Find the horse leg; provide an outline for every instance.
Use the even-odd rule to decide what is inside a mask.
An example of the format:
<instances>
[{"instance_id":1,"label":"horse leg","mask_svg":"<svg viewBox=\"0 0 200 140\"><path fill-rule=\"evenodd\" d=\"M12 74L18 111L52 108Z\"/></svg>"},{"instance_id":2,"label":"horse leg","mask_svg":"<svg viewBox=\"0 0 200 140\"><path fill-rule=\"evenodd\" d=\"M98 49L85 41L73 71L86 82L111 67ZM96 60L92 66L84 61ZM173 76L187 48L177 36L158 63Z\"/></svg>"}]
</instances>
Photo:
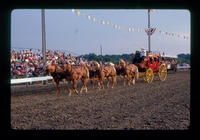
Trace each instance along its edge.
<instances>
[{"instance_id":1,"label":"horse leg","mask_svg":"<svg viewBox=\"0 0 200 140\"><path fill-rule=\"evenodd\" d=\"M133 85L135 85L136 75L134 75L133 82L132 80Z\"/></svg>"},{"instance_id":2,"label":"horse leg","mask_svg":"<svg viewBox=\"0 0 200 140\"><path fill-rule=\"evenodd\" d=\"M99 85L99 89L102 89L100 88L104 89L103 80L102 76L99 80L98 87Z\"/></svg>"},{"instance_id":3,"label":"horse leg","mask_svg":"<svg viewBox=\"0 0 200 140\"><path fill-rule=\"evenodd\" d=\"M82 91L84 88L84 79L82 77L81 82L82 80L82 86L80 92L81 94L82 92Z\"/></svg>"},{"instance_id":4,"label":"horse leg","mask_svg":"<svg viewBox=\"0 0 200 140\"><path fill-rule=\"evenodd\" d=\"M109 77L107 77L107 88L109 88L109 84L110 82Z\"/></svg>"},{"instance_id":5,"label":"horse leg","mask_svg":"<svg viewBox=\"0 0 200 140\"><path fill-rule=\"evenodd\" d=\"M69 96L71 96L71 87L70 84L71 86L71 81L68 81L68 88Z\"/></svg>"},{"instance_id":6,"label":"horse leg","mask_svg":"<svg viewBox=\"0 0 200 140\"><path fill-rule=\"evenodd\" d=\"M98 82L98 88L100 91L101 87L101 79L99 79Z\"/></svg>"},{"instance_id":7,"label":"horse leg","mask_svg":"<svg viewBox=\"0 0 200 140\"><path fill-rule=\"evenodd\" d=\"M90 83L91 83L93 90L94 88L94 84L93 79L94 78L90 79Z\"/></svg>"},{"instance_id":8,"label":"horse leg","mask_svg":"<svg viewBox=\"0 0 200 140\"><path fill-rule=\"evenodd\" d=\"M125 86L125 74L123 78L124 88Z\"/></svg>"},{"instance_id":9,"label":"horse leg","mask_svg":"<svg viewBox=\"0 0 200 140\"><path fill-rule=\"evenodd\" d=\"M77 80L74 79L73 82L73 86L74 92L78 94L77 85Z\"/></svg>"},{"instance_id":10,"label":"horse leg","mask_svg":"<svg viewBox=\"0 0 200 140\"><path fill-rule=\"evenodd\" d=\"M115 77L115 83L117 86L117 74Z\"/></svg>"},{"instance_id":11,"label":"horse leg","mask_svg":"<svg viewBox=\"0 0 200 140\"><path fill-rule=\"evenodd\" d=\"M131 79L130 81L131 78L130 75L127 75L127 78L128 86L130 86Z\"/></svg>"},{"instance_id":12,"label":"horse leg","mask_svg":"<svg viewBox=\"0 0 200 140\"><path fill-rule=\"evenodd\" d=\"M113 88L115 83L116 83L116 76L112 76L112 87L110 88Z\"/></svg>"},{"instance_id":13,"label":"horse leg","mask_svg":"<svg viewBox=\"0 0 200 140\"><path fill-rule=\"evenodd\" d=\"M84 87L86 93L87 91L87 83L88 79L84 79Z\"/></svg>"},{"instance_id":14,"label":"horse leg","mask_svg":"<svg viewBox=\"0 0 200 140\"><path fill-rule=\"evenodd\" d=\"M103 90L104 88L104 82L103 84L104 76L101 81L101 86Z\"/></svg>"},{"instance_id":15,"label":"horse leg","mask_svg":"<svg viewBox=\"0 0 200 140\"><path fill-rule=\"evenodd\" d=\"M57 78L56 82L57 90L56 89L56 94L57 96L59 92L60 93L59 80Z\"/></svg>"}]
</instances>

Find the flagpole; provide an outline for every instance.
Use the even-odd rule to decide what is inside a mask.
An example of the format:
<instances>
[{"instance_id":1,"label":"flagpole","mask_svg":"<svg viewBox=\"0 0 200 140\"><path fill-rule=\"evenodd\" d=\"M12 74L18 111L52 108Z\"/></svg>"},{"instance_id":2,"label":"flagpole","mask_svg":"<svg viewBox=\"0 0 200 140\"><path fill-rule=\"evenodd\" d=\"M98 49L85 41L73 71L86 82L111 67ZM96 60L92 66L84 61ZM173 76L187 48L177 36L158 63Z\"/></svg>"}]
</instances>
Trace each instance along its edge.
<instances>
[{"instance_id":1,"label":"flagpole","mask_svg":"<svg viewBox=\"0 0 200 140\"><path fill-rule=\"evenodd\" d=\"M150 33L148 36L148 51L151 52L150 39ZM150 30L150 9L148 9L148 27Z\"/></svg>"}]
</instances>

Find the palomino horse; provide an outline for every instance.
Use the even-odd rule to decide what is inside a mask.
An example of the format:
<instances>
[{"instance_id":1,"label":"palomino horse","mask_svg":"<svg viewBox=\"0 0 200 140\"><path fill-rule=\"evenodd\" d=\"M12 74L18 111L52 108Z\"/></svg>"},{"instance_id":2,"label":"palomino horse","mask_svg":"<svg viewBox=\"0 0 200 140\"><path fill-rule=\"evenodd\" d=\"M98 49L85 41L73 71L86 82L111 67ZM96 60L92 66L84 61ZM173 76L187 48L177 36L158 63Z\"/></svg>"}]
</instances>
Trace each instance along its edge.
<instances>
[{"instance_id":1,"label":"palomino horse","mask_svg":"<svg viewBox=\"0 0 200 140\"><path fill-rule=\"evenodd\" d=\"M81 64L80 66L75 66L68 63L67 63L65 67L65 71L71 75L71 79L73 82L73 88L76 93L78 93L77 86L77 81L80 80L81 80L83 85L82 86L81 90L80 91L81 94L84 89L86 93L87 91L87 87L86 85L89 78L89 71L85 64ZM71 91L69 88L70 94L71 96Z\"/></svg>"},{"instance_id":2,"label":"palomino horse","mask_svg":"<svg viewBox=\"0 0 200 140\"><path fill-rule=\"evenodd\" d=\"M123 74L122 74L124 78L124 87L125 85L125 76L127 76L128 86L129 84L130 86L131 80L133 84L135 84L135 80L139 78L139 72L137 66L133 64L126 64L126 62L122 59L120 59L119 63L121 67Z\"/></svg>"},{"instance_id":3,"label":"palomino horse","mask_svg":"<svg viewBox=\"0 0 200 140\"><path fill-rule=\"evenodd\" d=\"M71 78L69 74L70 73L65 72L63 69L56 65L52 66L53 65L47 65L46 69L46 73L50 73L53 78L53 81L57 82L56 83L57 88L56 91L56 96L59 92L60 94L60 88L59 83L62 79L66 79L67 82L68 80L68 90L70 94L70 84Z\"/></svg>"},{"instance_id":4,"label":"palomino horse","mask_svg":"<svg viewBox=\"0 0 200 140\"><path fill-rule=\"evenodd\" d=\"M97 61L93 61L93 62L95 66L95 70L99 73L99 77L98 88L101 89L99 88L104 88L104 86L103 81L105 77L107 80L107 87L109 87L109 77L112 77L112 89L114 86L115 83L116 85L116 78L117 74L116 76L116 71L114 66L107 64L109 65L104 66L100 66L100 65Z\"/></svg>"}]
</instances>

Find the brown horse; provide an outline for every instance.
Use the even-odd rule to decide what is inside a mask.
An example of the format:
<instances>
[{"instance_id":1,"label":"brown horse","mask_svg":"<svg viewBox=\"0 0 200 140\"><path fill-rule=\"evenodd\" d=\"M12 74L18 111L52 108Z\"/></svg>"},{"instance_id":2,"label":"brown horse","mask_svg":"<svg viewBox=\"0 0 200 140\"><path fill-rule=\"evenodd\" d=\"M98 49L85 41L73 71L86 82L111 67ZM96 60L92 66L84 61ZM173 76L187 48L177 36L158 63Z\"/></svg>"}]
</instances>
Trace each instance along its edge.
<instances>
[{"instance_id":1,"label":"brown horse","mask_svg":"<svg viewBox=\"0 0 200 140\"><path fill-rule=\"evenodd\" d=\"M53 77L53 81L57 82L56 83L56 87L57 87L56 91L56 95L58 95L59 92L60 94L60 89L61 91L59 84L62 79L66 79L67 82L68 80L68 88L69 94L71 94L70 87L71 76L68 74L70 73L68 73L58 66L57 65L51 66L53 65L47 65L46 68L46 73L51 73L49 74Z\"/></svg>"},{"instance_id":2,"label":"brown horse","mask_svg":"<svg viewBox=\"0 0 200 140\"><path fill-rule=\"evenodd\" d=\"M114 66L116 70L117 76L123 75L123 71L120 65L119 64L115 64Z\"/></svg>"},{"instance_id":3,"label":"brown horse","mask_svg":"<svg viewBox=\"0 0 200 140\"><path fill-rule=\"evenodd\" d=\"M88 67L89 72L89 76L90 82L94 90L94 86L95 78L98 78L98 71L96 71L94 66L93 66L93 61L91 61L92 63L88 64L86 64L87 69Z\"/></svg>"},{"instance_id":4,"label":"brown horse","mask_svg":"<svg viewBox=\"0 0 200 140\"><path fill-rule=\"evenodd\" d=\"M106 78L107 80L107 87L109 87L109 77L112 77L112 86L111 88L115 87L114 86L115 83L116 85L116 76L117 76L116 72L115 67L108 64L109 65L100 66L100 65L97 61L93 61L93 62L95 66L95 70L99 72L99 77L98 88L101 89L99 88L104 88L103 80Z\"/></svg>"},{"instance_id":5,"label":"brown horse","mask_svg":"<svg viewBox=\"0 0 200 140\"><path fill-rule=\"evenodd\" d=\"M77 86L78 79L79 80L81 80L83 85L82 86L81 90L80 91L81 94L84 89L86 93L87 91L87 82L89 78L89 71L85 64L81 64L80 66L75 66L68 63L66 64L65 65L65 70L68 74L69 72L71 76L71 80L73 81L73 88L76 93L78 93ZM71 91L69 88L70 92L70 96L71 95Z\"/></svg>"},{"instance_id":6,"label":"brown horse","mask_svg":"<svg viewBox=\"0 0 200 140\"><path fill-rule=\"evenodd\" d=\"M129 86L132 80L133 85L134 83L135 85L135 81L139 78L139 72L137 66L133 64L126 64L126 62L122 59L120 59L119 63L123 72L123 75L122 73L124 80L124 87L125 85L125 79L127 76L127 81Z\"/></svg>"}]
</instances>

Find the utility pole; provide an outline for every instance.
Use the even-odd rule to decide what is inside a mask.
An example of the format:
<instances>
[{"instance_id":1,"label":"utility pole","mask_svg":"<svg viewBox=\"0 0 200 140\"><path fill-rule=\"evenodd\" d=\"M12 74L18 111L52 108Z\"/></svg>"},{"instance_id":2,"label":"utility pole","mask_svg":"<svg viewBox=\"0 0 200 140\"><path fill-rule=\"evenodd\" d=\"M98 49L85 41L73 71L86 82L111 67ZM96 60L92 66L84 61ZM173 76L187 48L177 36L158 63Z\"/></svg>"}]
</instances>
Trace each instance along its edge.
<instances>
[{"instance_id":1,"label":"utility pole","mask_svg":"<svg viewBox=\"0 0 200 140\"><path fill-rule=\"evenodd\" d=\"M102 45L100 45L100 49L101 57L101 66L103 64L102 51Z\"/></svg>"},{"instance_id":2,"label":"utility pole","mask_svg":"<svg viewBox=\"0 0 200 140\"><path fill-rule=\"evenodd\" d=\"M150 37L151 35L149 33L148 38L148 52L151 52L151 47L150 44L151 46L150 41ZM148 29L150 29L150 9L148 9Z\"/></svg>"},{"instance_id":3,"label":"utility pole","mask_svg":"<svg viewBox=\"0 0 200 140\"><path fill-rule=\"evenodd\" d=\"M100 45L100 51L102 57L102 45Z\"/></svg>"},{"instance_id":4,"label":"utility pole","mask_svg":"<svg viewBox=\"0 0 200 140\"><path fill-rule=\"evenodd\" d=\"M45 10L43 9L41 10L41 14L42 28L42 48L43 62L43 69L47 67L45 67L46 65L46 39L45 24Z\"/></svg>"}]
</instances>

